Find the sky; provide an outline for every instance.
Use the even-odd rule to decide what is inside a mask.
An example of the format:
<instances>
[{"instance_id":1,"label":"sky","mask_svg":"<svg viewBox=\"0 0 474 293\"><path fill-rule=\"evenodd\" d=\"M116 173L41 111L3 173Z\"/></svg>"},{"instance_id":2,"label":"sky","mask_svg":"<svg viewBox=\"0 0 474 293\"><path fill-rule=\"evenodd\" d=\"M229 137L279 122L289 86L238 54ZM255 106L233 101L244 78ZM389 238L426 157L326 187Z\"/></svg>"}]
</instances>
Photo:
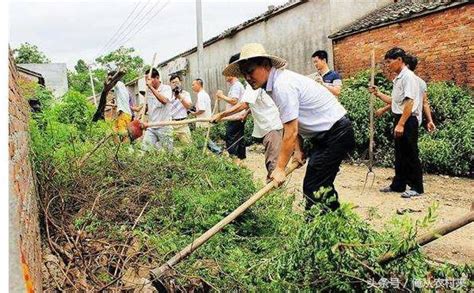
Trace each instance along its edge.
<instances>
[{"instance_id":1,"label":"sky","mask_svg":"<svg viewBox=\"0 0 474 293\"><path fill-rule=\"evenodd\" d=\"M159 63L196 46L196 27L195 0L172 1L168 0L115 1L25 1L16 0L9 3L9 43L12 48L18 47L20 43L28 42L37 46L54 62L66 62L69 70L73 68L79 58L89 63L102 54L120 46L133 47L146 63L150 63L156 51ZM288 0L246 0L230 1L202 0L203 36L204 41L217 35L229 28L239 24L266 11L269 5L282 5Z\"/></svg>"}]
</instances>

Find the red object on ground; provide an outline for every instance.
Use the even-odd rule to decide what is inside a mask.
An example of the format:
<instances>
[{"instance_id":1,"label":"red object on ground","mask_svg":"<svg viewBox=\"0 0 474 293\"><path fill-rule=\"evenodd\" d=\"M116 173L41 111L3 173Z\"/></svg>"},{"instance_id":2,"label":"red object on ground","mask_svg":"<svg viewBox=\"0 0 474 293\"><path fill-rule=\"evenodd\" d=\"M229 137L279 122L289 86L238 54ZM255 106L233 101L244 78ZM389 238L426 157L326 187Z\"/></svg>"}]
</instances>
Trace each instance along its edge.
<instances>
[{"instance_id":1,"label":"red object on ground","mask_svg":"<svg viewBox=\"0 0 474 293\"><path fill-rule=\"evenodd\" d=\"M139 138L143 135L143 130L140 124L140 121L138 120L133 120L128 124L127 128L130 139L133 141Z\"/></svg>"}]
</instances>

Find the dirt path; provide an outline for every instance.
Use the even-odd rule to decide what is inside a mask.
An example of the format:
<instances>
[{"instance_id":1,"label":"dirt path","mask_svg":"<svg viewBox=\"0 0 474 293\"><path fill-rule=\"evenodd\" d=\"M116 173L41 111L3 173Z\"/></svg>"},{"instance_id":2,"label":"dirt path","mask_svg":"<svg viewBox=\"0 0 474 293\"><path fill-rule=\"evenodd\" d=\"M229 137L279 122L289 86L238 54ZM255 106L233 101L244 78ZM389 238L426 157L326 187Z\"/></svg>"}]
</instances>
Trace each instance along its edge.
<instances>
[{"instance_id":1,"label":"dirt path","mask_svg":"<svg viewBox=\"0 0 474 293\"><path fill-rule=\"evenodd\" d=\"M376 177L372 190L366 190L364 195L361 195L367 170L366 166L357 166L345 164L341 168L341 172L337 175L335 184L342 202L349 202L358 207L354 210L377 229L382 229L384 224L397 215L397 209L410 208L414 210L421 210L421 212L410 213L409 216L414 219L423 217L433 202L439 202L438 215L435 226L441 225L449 222L468 212L474 197L474 180L464 178L444 177L437 175L424 175L425 192L423 196L411 199L402 199L399 193L382 194L377 190L381 187L388 186L393 175L393 169L381 168L375 168ZM452 233L425 246L424 250L430 258L436 261L448 261L452 263L474 263L474 224L472 223ZM257 146L248 152L244 165L254 172L254 179L264 181L266 174L263 151ZM302 200L302 183L305 167L295 171L286 183L286 187L289 192L295 192L297 200Z\"/></svg>"}]
</instances>

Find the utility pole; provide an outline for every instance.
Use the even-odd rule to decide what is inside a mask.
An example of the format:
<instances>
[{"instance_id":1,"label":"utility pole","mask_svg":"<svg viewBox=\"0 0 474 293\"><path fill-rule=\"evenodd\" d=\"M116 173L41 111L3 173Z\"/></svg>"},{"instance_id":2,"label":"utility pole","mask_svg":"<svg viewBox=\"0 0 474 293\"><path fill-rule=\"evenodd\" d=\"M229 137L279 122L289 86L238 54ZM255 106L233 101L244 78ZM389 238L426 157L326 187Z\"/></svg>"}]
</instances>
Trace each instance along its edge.
<instances>
[{"instance_id":1,"label":"utility pole","mask_svg":"<svg viewBox=\"0 0 474 293\"><path fill-rule=\"evenodd\" d=\"M203 74L202 67L202 60L203 44L202 23L202 5L201 0L196 0L196 12L197 32L197 53L198 73L198 78L202 78L204 77L200 74Z\"/></svg>"},{"instance_id":2,"label":"utility pole","mask_svg":"<svg viewBox=\"0 0 474 293\"><path fill-rule=\"evenodd\" d=\"M90 70L91 64L88 64L88 69L90 80L93 96L94 104L97 106L96 94L95 93L94 83L91 70L91 68Z\"/></svg>"}]
</instances>

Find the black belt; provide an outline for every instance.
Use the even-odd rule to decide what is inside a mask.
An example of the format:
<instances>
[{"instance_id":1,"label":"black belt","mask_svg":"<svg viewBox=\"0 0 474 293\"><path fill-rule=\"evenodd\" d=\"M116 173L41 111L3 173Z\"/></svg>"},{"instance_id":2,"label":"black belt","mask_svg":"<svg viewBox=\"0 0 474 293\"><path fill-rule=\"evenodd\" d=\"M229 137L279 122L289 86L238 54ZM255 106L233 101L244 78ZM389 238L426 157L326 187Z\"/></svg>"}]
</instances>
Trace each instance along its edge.
<instances>
[{"instance_id":1,"label":"black belt","mask_svg":"<svg viewBox=\"0 0 474 293\"><path fill-rule=\"evenodd\" d=\"M341 123L349 121L350 124L350 121L346 114L344 116L334 123L331 127L331 128L325 131L317 132L316 131L310 139L310 140L312 143L316 143L324 139L325 135L330 132L334 129L338 127Z\"/></svg>"},{"instance_id":2,"label":"black belt","mask_svg":"<svg viewBox=\"0 0 474 293\"><path fill-rule=\"evenodd\" d=\"M174 121L181 121L186 119L186 116L185 118L171 119Z\"/></svg>"}]
</instances>

